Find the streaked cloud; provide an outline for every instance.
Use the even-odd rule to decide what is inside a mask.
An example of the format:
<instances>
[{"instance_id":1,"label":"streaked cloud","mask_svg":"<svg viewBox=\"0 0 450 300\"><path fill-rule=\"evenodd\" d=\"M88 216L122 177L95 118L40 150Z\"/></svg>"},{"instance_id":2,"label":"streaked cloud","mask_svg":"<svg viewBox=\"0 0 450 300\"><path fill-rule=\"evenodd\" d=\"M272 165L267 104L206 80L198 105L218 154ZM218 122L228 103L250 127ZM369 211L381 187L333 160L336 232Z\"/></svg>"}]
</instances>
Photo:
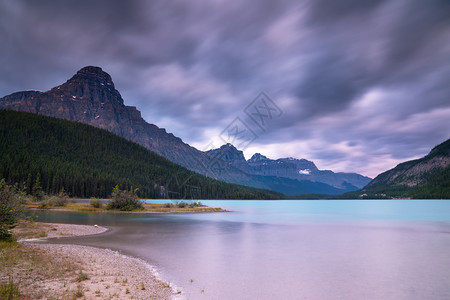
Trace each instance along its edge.
<instances>
[{"instance_id":1,"label":"streaked cloud","mask_svg":"<svg viewBox=\"0 0 450 300\"><path fill-rule=\"evenodd\" d=\"M449 138L450 114L450 7L446 1L394 0L293 1L181 1L68 1L0 0L0 66L0 96L24 89L46 90L65 81L84 65L98 65L111 74L127 105L137 106L147 121L162 127L201 149L238 116L245 117L243 110L260 91L265 91L283 110L283 116L271 124L266 132L257 131L258 138L245 152L247 158L255 151L274 158L289 156L314 160L320 168L361 173L374 176L404 160L425 155L431 147Z\"/></svg>"}]
</instances>

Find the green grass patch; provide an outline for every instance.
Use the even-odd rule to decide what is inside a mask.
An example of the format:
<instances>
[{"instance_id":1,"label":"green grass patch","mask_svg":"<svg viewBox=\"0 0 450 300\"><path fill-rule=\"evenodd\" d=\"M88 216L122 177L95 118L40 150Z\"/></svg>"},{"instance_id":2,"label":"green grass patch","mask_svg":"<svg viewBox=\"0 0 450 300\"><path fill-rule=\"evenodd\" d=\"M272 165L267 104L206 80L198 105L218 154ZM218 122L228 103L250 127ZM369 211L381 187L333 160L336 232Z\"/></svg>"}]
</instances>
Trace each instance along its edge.
<instances>
[{"instance_id":1,"label":"green grass patch","mask_svg":"<svg viewBox=\"0 0 450 300\"><path fill-rule=\"evenodd\" d=\"M7 300L11 300L20 299L19 283L14 282L10 277L8 281L9 282L1 283L0 284L0 299Z\"/></svg>"},{"instance_id":2,"label":"green grass patch","mask_svg":"<svg viewBox=\"0 0 450 300\"><path fill-rule=\"evenodd\" d=\"M79 282L84 281L89 279L88 275L84 273L80 270L80 272L78 273L77 280L75 280Z\"/></svg>"}]
</instances>

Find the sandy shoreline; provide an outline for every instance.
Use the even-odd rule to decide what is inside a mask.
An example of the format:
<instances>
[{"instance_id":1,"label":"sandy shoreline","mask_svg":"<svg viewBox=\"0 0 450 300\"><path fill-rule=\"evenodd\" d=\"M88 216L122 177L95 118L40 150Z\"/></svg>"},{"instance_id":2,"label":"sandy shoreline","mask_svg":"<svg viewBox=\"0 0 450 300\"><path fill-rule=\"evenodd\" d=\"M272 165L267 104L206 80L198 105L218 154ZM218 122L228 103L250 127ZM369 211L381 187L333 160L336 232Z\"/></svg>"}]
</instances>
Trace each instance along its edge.
<instances>
[{"instance_id":1,"label":"sandy shoreline","mask_svg":"<svg viewBox=\"0 0 450 300\"><path fill-rule=\"evenodd\" d=\"M33 251L44 257L51 257L55 264L70 265L71 272L57 278L29 278L27 272L19 268L15 270L11 269L11 274L3 274L18 278L25 287L26 292L33 291L32 299L47 299L53 297L59 299L71 299L76 298L85 299L167 299L182 298L179 292L168 283L157 279L155 269L143 260L123 255L116 251L92 247L66 244L51 244L51 240L46 243L38 243L49 238L56 238L91 235L104 233L108 228L97 226L63 224L37 223L40 230L45 230L47 236L20 239L21 245L27 251ZM14 230L20 236L27 228L19 228ZM76 293L83 296L75 297Z\"/></svg>"}]
</instances>

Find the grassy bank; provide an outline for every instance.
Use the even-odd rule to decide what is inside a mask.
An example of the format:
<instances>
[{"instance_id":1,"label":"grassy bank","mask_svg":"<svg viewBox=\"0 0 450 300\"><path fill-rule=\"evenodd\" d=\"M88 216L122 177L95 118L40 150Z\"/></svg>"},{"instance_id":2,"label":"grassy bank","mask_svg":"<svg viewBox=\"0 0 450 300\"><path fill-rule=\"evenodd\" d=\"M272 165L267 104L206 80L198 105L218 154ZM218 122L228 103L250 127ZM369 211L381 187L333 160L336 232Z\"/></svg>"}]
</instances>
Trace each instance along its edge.
<instances>
[{"instance_id":1,"label":"grassy bank","mask_svg":"<svg viewBox=\"0 0 450 300\"><path fill-rule=\"evenodd\" d=\"M82 268L82 263L69 257L61 256L55 257L38 248L33 247L15 242L0 242L1 263L0 268L2 287L0 294L2 299L42 299L40 298L55 299L61 297L64 299L69 299L76 298L78 284L71 284L77 282L77 274ZM39 283L50 282L59 282L58 287L63 289L57 293L48 291L45 286Z\"/></svg>"}]
</instances>

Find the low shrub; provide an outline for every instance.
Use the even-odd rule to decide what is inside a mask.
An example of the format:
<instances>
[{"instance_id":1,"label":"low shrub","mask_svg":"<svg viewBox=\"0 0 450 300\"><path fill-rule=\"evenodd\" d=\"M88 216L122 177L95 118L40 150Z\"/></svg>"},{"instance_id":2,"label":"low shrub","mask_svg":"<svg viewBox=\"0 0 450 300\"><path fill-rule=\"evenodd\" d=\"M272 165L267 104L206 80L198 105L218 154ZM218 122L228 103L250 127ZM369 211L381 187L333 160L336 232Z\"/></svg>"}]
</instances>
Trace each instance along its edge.
<instances>
[{"instance_id":1,"label":"low shrub","mask_svg":"<svg viewBox=\"0 0 450 300\"><path fill-rule=\"evenodd\" d=\"M67 205L68 201L68 196L64 189L65 188L62 188L58 195L48 196L43 196L45 199L39 202L39 208L47 208L50 206L59 207L63 207Z\"/></svg>"},{"instance_id":2,"label":"low shrub","mask_svg":"<svg viewBox=\"0 0 450 300\"><path fill-rule=\"evenodd\" d=\"M90 206L94 207L95 208L102 208L103 206L103 204L101 200L97 198L93 198L95 197L91 198L89 202Z\"/></svg>"},{"instance_id":3,"label":"low shrub","mask_svg":"<svg viewBox=\"0 0 450 300\"><path fill-rule=\"evenodd\" d=\"M124 190L120 190L119 186L117 184L113 190L111 202L110 200L107 205L107 209L118 209L122 211L143 210L144 207L140 200L137 199L136 192L132 188L131 191Z\"/></svg>"},{"instance_id":4,"label":"low shrub","mask_svg":"<svg viewBox=\"0 0 450 300\"><path fill-rule=\"evenodd\" d=\"M204 205L200 202L194 202L189 205L190 208L199 207L203 206Z\"/></svg>"},{"instance_id":5,"label":"low shrub","mask_svg":"<svg viewBox=\"0 0 450 300\"><path fill-rule=\"evenodd\" d=\"M80 298L84 296L84 289L80 286L79 285L75 291L73 291L72 295L72 299L75 299Z\"/></svg>"},{"instance_id":6,"label":"low shrub","mask_svg":"<svg viewBox=\"0 0 450 300\"><path fill-rule=\"evenodd\" d=\"M75 281L79 282L84 281L89 279L88 275L85 273L83 273L80 269L79 275L78 273L77 280Z\"/></svg>"},{"instance_id":7,"label":"low shrub","mask_svg":"<svg viewBox=\"0 0 450 300\"><path fill-rule=\"evenodd\" d=\"M57 196L51 196L49 197L48 197L44 200L40 201L38 205L38 208L42 209L46 209L50 207L63 207L67 205L67 200L63 198L61 198Z\"/></svg>"},{"instance_id":8,"label":"low shrub","mask_svg":"<svg viewBox=\"0 0 450 300\"><path fill-rule=\"evenodd\" d=\"M49 202L46 200L42 200L44 201L40 201L38 205L38 208L41 209L45 209L49 208Z\"/></svg>"},{"instance_id":9,"label":"low shrub","mask_svg":"<svg viewBox=\"0 0 450 300\"><path fill-rule=\"evenodd\" d=\"M66 200L68 199L58 196L51 196L47 201L49 206L62 207L66 206L68 201Z\"/></svg>"}]
</instances>

